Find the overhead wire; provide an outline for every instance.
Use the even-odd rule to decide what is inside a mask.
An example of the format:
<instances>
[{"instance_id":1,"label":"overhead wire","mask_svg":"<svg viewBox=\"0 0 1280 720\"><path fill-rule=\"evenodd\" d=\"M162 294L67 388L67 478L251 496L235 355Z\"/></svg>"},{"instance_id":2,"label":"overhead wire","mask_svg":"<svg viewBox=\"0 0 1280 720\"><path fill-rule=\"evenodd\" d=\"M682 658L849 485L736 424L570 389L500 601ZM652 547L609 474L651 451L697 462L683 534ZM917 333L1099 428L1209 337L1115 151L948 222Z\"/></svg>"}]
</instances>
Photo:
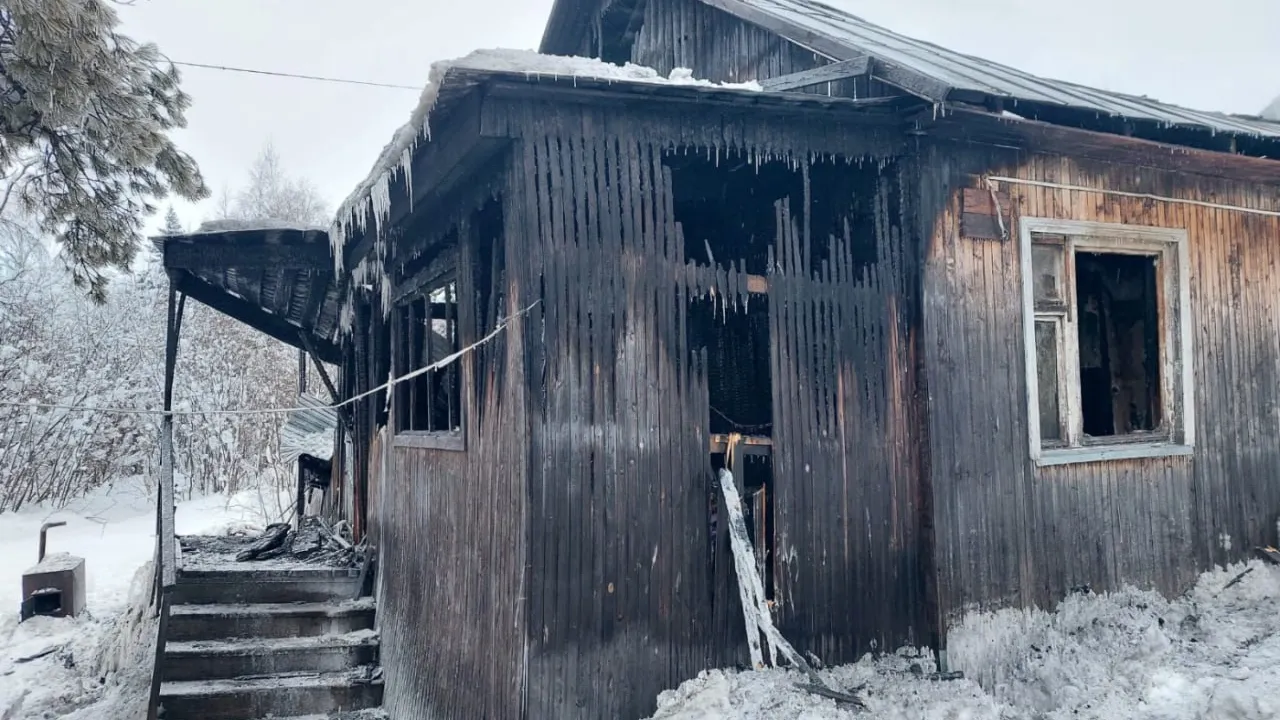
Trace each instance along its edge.
<instances>
[{"instance_id":1,"label":"overhead wire","mask_svg":"<svg viewBox=\"0 0 1280 720\"><path fill-rule=\"evenodd\" d=\"M266 76L353 85L409 90L420 92L423 88L413 86L389 83L303 74L221 65L173 60L167 61L176 66L197 68Z\"/></svg>"}]
</instances>

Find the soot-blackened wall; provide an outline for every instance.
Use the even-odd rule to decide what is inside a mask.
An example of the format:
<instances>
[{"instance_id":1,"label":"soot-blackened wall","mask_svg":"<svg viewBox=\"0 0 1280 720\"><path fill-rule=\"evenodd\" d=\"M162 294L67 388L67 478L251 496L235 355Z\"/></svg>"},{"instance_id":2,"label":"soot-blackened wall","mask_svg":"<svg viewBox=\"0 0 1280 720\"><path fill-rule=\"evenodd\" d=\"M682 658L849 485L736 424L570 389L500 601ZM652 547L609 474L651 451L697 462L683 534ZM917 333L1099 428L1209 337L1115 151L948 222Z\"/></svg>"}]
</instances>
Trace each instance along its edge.
<instances>
[{"instance_id":1,"label":"soot-blackened wall","mask_svg":"<svg viewBox=\"0 0 1280 720\"><path fill-rule=\"evenodd\" d=\"M762 211L770 222L764 267L768 309L770 397L772 408L775 579L778 624L797 646L830 662L854 661L860 653L923 640L916 333L919 305L911 203L890 130L811 116L779 117L702 105L681 114L512 100L486 108L486 124L518 136L507 191L515 307L540 301L522 325L521 366L528 416L527 650L527 717L636 718L652 713L656 695L705 669L745 660L744 637L724 531L711 545L708 353L688 321L691 305L713 298L723 314L741 313L763 298L749 257L716 254L714 266L688 250L683 221L698 222L676 203L680 158L690 152L748 176L758 172L759 206L742 207L742 216ZM769 174L781 166L791 180L770 188ZM744 229L726 221L726 233Z\"/></svg>"}]
</instances>

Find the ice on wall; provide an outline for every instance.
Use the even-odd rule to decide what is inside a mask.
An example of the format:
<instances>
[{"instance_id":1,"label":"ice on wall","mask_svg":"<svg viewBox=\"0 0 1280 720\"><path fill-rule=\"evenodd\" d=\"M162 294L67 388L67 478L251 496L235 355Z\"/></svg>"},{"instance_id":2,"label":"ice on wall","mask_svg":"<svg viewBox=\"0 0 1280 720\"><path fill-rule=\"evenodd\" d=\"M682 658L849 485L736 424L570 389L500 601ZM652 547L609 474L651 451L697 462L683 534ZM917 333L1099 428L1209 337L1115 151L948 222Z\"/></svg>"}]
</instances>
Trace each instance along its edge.
<instances>
[{"instance_id":1,"label":"ice on wall","mask_svg":"<svg viewBox=\"0 0 1280 720\"><path fill-rule=\"evenodd\" d=\"M678 67L665 77L651 68L630 64L619 66L588 58L544 55L524 50L495 49L476 51L462 58L438 62L431 67L426 85L407 123L395 133L368 175L339 207L330 234L336 273L342 271L343 252L349 237L368 231L370 222L378 240L385 233L391 207L391 184L400 177L404 178L411 196L413 184L411 161L418 143L423 140L431 141L430 116L437 101L441 83L452 69L486 72L522 73L530 77L580 78L598 81L713 87L753 92L761 91L759 83L718 83L694 78L690 70ZM385 274L380 268L367 271L380 276Z\"/></svg>"}]
</instances>

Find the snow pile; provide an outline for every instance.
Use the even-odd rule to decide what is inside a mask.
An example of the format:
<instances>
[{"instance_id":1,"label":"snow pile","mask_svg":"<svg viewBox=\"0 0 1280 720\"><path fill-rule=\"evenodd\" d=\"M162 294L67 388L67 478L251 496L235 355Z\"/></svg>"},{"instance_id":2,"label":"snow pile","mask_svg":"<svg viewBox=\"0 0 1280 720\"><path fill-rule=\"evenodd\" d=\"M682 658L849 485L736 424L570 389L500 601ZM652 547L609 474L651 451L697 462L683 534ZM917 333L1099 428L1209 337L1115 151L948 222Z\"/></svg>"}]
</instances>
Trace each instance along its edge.
<instances>
[{"instance_id":1,"label":"snow pile","mask_svg":"<svg viewBox=\"0 0 1280 720\"><path fill-rule=\"evenodd\" d=\"M932 672L933 666L926 653L905 650L876 660L869 657L858 663L821 672L828 685L844 691L856 691L865 704L864 711L799 689L796 684L805 681L799 672L776 669L749 672L707 671L673 691L664 692L658 699L658 709L651 720L836 720L872 718L879 720L931 720L935 718L962 718L969 720L1003 718L1003 708L972 682L935 682L922 679L918 674Z\"/></svg>"},{"instance_id":2,"label":"snow pile","mask_svg":"<svg viewBox=\"0 0 1280 720\"><path fill-rule=\"evenodd\" d=\"M339 207L330 236L335 258L335 268L341 268L343 248L350 233L365 231L366 205L372 201L372 214L377 236L382 236L382 224L388 220L390 211L390 184L399 176L404 175L411 194L412 190L411 160L419 139L430 140L430 115L437 101L442 82L447 74L454 69L482 72L523 74L528 77L571 78L610 82L712 87L745 91L761 91L759 83L716 83L694 78L690 69L678 68L665 77L653 69L628 63L620 66L589 58L545 55L525 50L494 49L476 51L462 58L434 63L429 72L428 82L408 122L398 130L383 151L369 174Z\"/></svg>"},{"instance_id":3,"label":"snow pile","mask_svg":"<svg viewBox=\"0 0 1280 720\"><path fill-rule=\"evenodd\" d=\"M1207 717L1249 720L1280 716L1280 569L1257 562L1206 573L1188 594L1171 602L1155 593L1129 589L1106 596L1073 595L1060 604L1055 613L1012 611L971 616L952 635L951 656L955 664L998 697L1026 714L1079 718L1137 717L1176 720ZM1231 588L1226 586L1248 569L1248 574Z\"/></svg>"},{"instance_id":4,"label":"snow pile","mask_svg":"<svg viewBox=\"0 0 1280 720\"><path fill-rule=\"evenodd\" d=\"M0 719L133 720L144 716L154 660L154 619L149 605L153 582L151 564L155 549L155 500L126 484L114 492L102 491L78 501L63 511L51 512L37 507L0 515L0 606L8 609L0 613ZM86 558L87 612L79 618L34 618L19 625L16 611L21 597L21 573L36 563L39 529L42 522L64 520L68 526L50 529L47 549ZM262 497L255 491L246 491L231 497L211 496L179 504L175 518L179 534L218 534L232 530L261 528L269 518L275 499Z\"/></svg>"},{"instance_id":5,"label":"snow pile","mask_svg":"<svg viewBox=\"0 0 1280 720\"><path fill-rule=\"evenodd\" d=\"M104 622L90 615L72 619L37 617L20 624L12 613L0 618L0 674L6 678L0 685L0 716L7 719L56 717L68 720L130 720L145 716L153 664L156 624L149 603L153 577L151 563L147 563L130 576L132 591L127 610Z\"/></svg>"},{"instance_id":6,"label":"snow pile","mask_svg":"<svg viewBox=\"0 0 1280 720\"><path fill-rule=\"evenodd\" d=\"M1195 588L1172 602L1155 593L1128 589L1109 595L1072 595L1053 612L1011 610L970 615L950 635L950 653L954 668L965 672L966 680L943 682L926 679L934 669L930 656L909 650L823 672L832 687L857 692L868 708L860 713L794 687L801 675L780 669L744 673L709 671L660 697L654 720L755 720L793 718L816 720L862 717L894 719L925 718L1084 720L1138 719L1145 720L1260 720L1280 717L1280 569L1257 562L1204 573ZM1248 570L1238 584L1226 586Z\"/></svg>"}]
</instances>

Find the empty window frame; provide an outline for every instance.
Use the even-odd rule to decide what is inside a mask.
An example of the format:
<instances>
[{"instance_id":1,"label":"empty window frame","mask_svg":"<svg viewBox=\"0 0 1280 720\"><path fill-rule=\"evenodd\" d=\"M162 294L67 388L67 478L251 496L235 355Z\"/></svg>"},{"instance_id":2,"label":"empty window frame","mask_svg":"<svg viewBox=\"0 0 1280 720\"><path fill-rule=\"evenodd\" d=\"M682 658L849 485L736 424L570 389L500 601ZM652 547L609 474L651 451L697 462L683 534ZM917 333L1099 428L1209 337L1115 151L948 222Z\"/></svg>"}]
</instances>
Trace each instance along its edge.
<instances>
[{"instance_id":1,"label":"empty window frame","mask_svg":"<svg viewBox=\"0 0 1280 720\"><path fill-rule=\"evenodd\" d=\"M1021 250L1030 451L1037 464L1046 465L1115 459L1190 454L1194 428L1186 232L1181 230L1100 223L1025 218L1021 222Z\"/></svg>"},{"instance_id":2,"label":"empty window frame","mask_svg":"<svg viewBox=\"0 0 1280 720\"><path fill-rule=\"evenodd\" d=\"M396 308L399 337L395 377L403 377L453 356L461 347L458 288L455 277L449 276L425 287L422 293L406 300ZM428 445L447 449L461 441L463 425L461 394L461 364L456 359L443 367L425 372L397 385L395 403L397 419L397 432L402 435L417 436ZM430 443L433 437L441 442Z\"/></svg>"}]
</instances>

